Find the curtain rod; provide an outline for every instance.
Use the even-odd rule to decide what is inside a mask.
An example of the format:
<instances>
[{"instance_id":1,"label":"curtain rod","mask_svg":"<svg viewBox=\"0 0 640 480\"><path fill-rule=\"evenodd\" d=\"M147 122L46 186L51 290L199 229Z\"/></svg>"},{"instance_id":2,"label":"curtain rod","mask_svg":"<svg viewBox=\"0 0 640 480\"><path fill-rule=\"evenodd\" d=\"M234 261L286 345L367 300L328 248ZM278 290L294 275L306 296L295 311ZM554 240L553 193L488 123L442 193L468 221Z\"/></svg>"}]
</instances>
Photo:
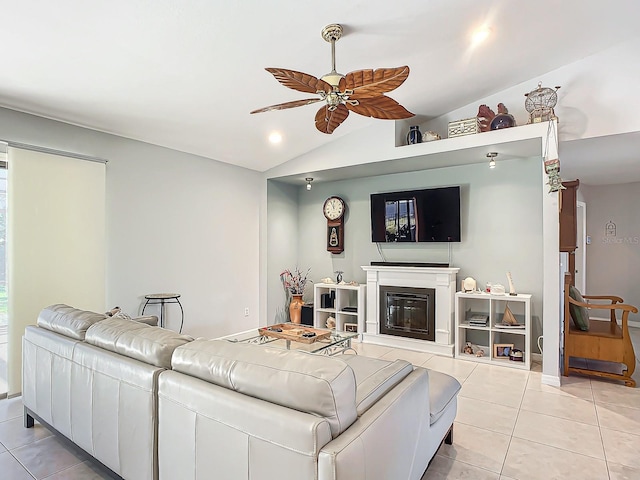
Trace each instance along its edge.
<instances>
[{"instance_id":1,"label":"curtain rod","mask_svg":"<svg viewBox=\"0 0 640 480\"><path fill-rule=\"evenodd\" d=\"M72 158L106 164L108 160L83 154L53 149L51 148L17 142L0 139L0 141L9 146L37 152L53 154Z\"/></svg>"}]
</instances>

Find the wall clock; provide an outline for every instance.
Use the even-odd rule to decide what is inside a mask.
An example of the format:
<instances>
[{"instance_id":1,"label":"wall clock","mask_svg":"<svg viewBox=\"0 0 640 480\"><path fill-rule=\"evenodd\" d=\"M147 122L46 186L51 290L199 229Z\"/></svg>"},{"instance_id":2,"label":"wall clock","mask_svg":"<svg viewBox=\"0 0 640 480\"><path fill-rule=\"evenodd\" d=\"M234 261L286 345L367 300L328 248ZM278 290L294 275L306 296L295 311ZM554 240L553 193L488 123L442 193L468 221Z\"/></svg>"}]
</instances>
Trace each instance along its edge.
<instances>
[{"instance_id":1,"label":"wall clock","mask_svg":"<svg viewBox=\"0 0 640 480\"><path fill-rule=\"evenodd\" d=\"M327 220L327 251L335 254L343 252L344 248L344 226L343 222L346 209L345 201L339 197L335 196L327 198L323 206L323 213Z\"/></svg>"}]
</instances>

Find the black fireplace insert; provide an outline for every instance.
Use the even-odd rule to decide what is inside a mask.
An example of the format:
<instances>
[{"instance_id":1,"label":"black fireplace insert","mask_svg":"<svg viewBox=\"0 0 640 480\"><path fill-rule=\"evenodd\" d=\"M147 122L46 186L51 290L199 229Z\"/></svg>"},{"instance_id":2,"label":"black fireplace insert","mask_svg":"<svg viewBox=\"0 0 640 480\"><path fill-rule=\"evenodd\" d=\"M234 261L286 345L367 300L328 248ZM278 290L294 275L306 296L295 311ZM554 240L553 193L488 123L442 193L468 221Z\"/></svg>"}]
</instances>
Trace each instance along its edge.
<instances>
[{"instance_id":1,"label":"black fireplace insert","mask_svg":"<svg viewBox=\"0 0 640 480\"><path fill-rule=\"evenodd\" d=\"M435 341L435 288L422 288L387 286L380 285L379 289L380 303L380 333L432 341Z\"/></svg>"}]
</instances>

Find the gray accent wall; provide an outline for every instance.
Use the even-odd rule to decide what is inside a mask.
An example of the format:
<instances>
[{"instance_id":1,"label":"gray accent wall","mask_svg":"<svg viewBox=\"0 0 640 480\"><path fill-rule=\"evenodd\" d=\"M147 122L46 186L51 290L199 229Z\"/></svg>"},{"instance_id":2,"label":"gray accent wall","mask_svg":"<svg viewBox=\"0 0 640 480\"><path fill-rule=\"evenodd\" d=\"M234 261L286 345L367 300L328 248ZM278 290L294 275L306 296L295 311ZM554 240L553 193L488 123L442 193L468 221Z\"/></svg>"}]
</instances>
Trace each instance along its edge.
<instances>
[{"instance_id":1,"label":"gray accent wall","mask_svg":"<svg viewBox=\"0 0 640 480\"><path fill-rule=\"evenodd\" d=\"M586 204L586 232L591 238L591 244L586 246L586 295L614 295L622 297L625 303L640 307L640 245L640 183L595 186L591 185L580 185L579 190ZM631 314L629 319L636 322L640 321L640 314Z\"/></svg>"},{"instance_id":2,"label":"gray accent wall","mask_svg":"<svg viewBox=\"0 0 640 480\"><path fill-rule=\"evenodd\" d=\"M491 170L486 163L315 184L310 192L303 187L298 187L298 209L295 213L290 205L281 206L283 215L297 214L297 264L302 268L311 268L311 278L316 282L325 277L335 277L334 271L342 269L346 281L365 282L366 276L360 266L369 265L371 261L449 262L449 244L438 243L400 244L379 244L382 257L370 235L370 193L457 185L461 186L462 243L451 243L451 265L460 268L458 281L472 275L482 287L486 282L501 283L508 288L506 272L511 271L517 292L533 294L532 311L534 321L532 332L532 344L541 333L543 274L541 172L539 157L498 162L498 168ZM323 203L330 195L338 195L348 203L345 224L345 251L339 255L326 252L326 220L322 212ZM269 203L269 219L279 214L272 211L277 205ZM531 351L538 353L537 346ZM269 240L269 250L273 248Z\"/></svg>"},{"instance_id":3,"label":"gray accent wall","mask_svg":"<svg viewBox=\"0 0 640 480\"><path fill-rule=\"evenodd\" d=\"M267 185L267 277L266 287L267 291L267 321L260 323L265 324L281 323L288 321L288 304L285 290L279 278L280 273L287 268L293 270L298 264L298 244L299 240L298 231L298 200L299 190L296 186L268 180Z\"/></svg>"}]
</instances>

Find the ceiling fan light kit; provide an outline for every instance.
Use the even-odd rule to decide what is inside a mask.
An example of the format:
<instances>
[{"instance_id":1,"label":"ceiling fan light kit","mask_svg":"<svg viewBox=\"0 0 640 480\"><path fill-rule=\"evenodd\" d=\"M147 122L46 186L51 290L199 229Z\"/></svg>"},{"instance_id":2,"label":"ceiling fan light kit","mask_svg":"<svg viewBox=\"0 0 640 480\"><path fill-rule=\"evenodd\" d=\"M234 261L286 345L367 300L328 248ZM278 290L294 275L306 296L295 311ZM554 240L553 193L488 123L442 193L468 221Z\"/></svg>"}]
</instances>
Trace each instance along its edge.
<instances>
[{"instance_id":1,"label":"ceiling fan light kit","mask_svg":"<svg viewBox=\"0 0 640 480\"><path fill-rule=\"evenodd\" d=\"M357 70L344 75L337 72L335 65L335 42L343 36L343 27L338 24L329 24L320 32L323 39L331 44L332 56L332 70L319 79L311 75L292 70L279 68L266 68L281 84L296 91L315 94L320 97L299 100L273 105L252 111L251 114L296 107L324 101L324 104L315 115L315 126L321 133L331 134L348 116L350 111L365 116L382 119L390 119L394 120L408 118L415 116L394 100L384 94L397 88L405 81L409 74L409 66L388 68Z\"/></svg>"}]
</instances>

